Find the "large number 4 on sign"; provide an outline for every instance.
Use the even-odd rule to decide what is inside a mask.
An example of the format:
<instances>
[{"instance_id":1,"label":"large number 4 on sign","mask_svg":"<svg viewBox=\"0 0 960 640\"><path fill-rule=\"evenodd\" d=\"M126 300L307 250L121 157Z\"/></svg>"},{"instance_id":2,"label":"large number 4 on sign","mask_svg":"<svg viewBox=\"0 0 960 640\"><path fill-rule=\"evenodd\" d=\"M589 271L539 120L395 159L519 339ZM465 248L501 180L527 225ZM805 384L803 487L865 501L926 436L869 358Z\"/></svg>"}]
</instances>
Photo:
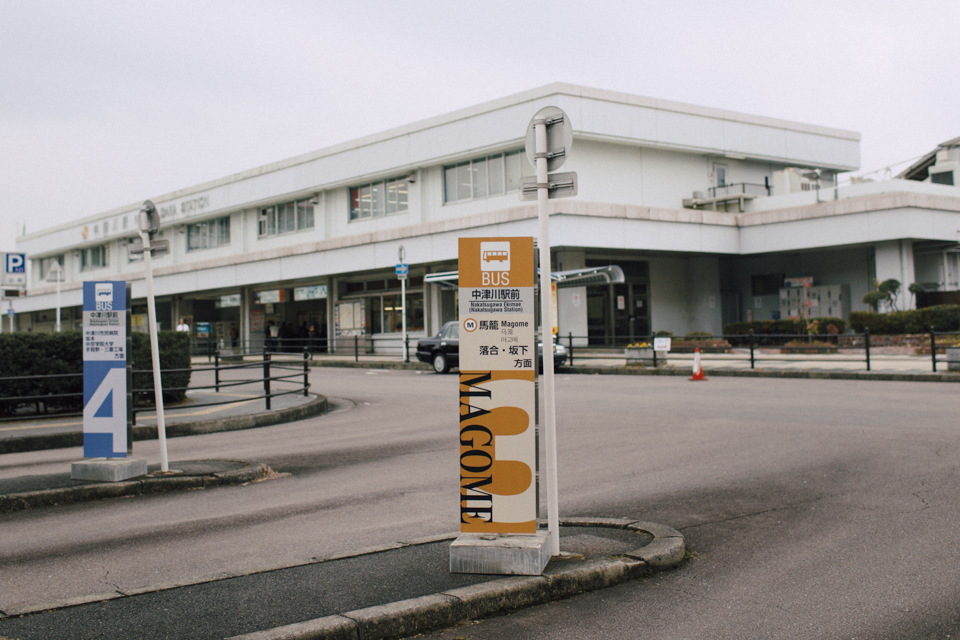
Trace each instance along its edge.
<instances>
[{"instance_id":1,"label":"large number 4 on sign","mask_svg":"<svg viewBox=\"0 0 960 640\"><path fill-rule=\"evenodd\" d=\"M85 401L83 415L85 428L84 447L84 457L127 457L126 408L126 369L121 366L108 367L109 362L97 363L87 362L85 366L100 365L91 377L94 385L98 379L99 383L90 395L85 388ZM102 378L95 373L102 373Z\"/></svg>"}]
</instances>

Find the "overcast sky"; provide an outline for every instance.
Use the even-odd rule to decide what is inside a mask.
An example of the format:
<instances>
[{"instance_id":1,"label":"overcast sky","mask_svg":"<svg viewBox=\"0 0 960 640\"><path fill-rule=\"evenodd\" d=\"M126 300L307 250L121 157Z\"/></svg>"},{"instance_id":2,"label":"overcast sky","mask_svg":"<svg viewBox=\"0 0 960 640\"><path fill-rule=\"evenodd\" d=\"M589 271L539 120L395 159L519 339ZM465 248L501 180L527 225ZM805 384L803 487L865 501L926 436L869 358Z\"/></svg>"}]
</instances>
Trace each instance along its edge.
<instances>
[{"instance_id":1,"label":"overcast sky","mask_svg":"<svg viewBox=\"0 0 960 640\"><path fill-rule=\"evenodd\" d=\"M781 2L774 0L579 2L408 0L401 2L105 1L0 0L0 250L14 250L16 234L31 232L358 137L558 81L861 132L861 174L895 167L960 134L960 57L956 53L960 8L958 0Z\"/></svg>"}]
</instances>

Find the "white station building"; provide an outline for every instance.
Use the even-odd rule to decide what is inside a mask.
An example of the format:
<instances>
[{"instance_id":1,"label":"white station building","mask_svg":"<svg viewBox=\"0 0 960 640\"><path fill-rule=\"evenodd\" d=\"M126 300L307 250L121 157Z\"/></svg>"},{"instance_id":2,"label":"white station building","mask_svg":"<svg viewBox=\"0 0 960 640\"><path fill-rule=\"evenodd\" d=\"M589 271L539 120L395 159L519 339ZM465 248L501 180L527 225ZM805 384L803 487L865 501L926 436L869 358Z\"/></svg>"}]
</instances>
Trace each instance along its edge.
<instances>
[{"instance_id":1,"label":"white station building","mask_svg":"<svg viewBox=\"0 0 960 640\"><path fill-rule=\"evenodd\" d=\"M893 278L903 283L899 309L914 304L906 286L917 281L949 302L959 295L960 139L943 144L898 179L837 187L837 173L859 169L859 133L571 85L550 85L166 194L143 194L158 207L170 253L153 259L160 328L171 329L184 317L198 341L226 339L232 323L255 349L271 320L290 336L314 320L331 340L363 334L384 348L398 349L402 305L395 270L401 245L411 272L406 284L407 327L413 337L434 333L457 313L456 290L427 276L457 270L457 237L537 236L536 203L519 200L519 180L534 173L523 151L527 123L540 108L551 105L566 111L575 137L562 170L578 173L579 195L550 201L553 271L616 265L624 271L623 283L582 283L558 289L559 335L578 344L612 344L659 331L720 333L727 322L795 316L842 316L867 306L859 302L877 280ZM65 328L81 327L81 283L86 280L127 280L133 283L135 325L145 325L144 260L127 249L137 238L139 202L18 238L18 250L29 259L28 294L14 301L17 331L52 331L58 292L49 275L54 260L62 264L61 303ZM798 301L788 285L814 284Z\"/></svg>"}]
</instances>

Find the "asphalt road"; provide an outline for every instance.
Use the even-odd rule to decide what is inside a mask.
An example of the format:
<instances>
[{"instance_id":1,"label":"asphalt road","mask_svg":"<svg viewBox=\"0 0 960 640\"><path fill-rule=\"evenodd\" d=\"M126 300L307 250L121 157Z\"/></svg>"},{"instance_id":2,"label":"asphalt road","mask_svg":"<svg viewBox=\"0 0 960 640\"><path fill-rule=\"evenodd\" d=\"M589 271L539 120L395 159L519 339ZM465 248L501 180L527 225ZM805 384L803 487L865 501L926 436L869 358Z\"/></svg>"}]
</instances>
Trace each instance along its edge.
<instances>
[{"instance_id":1,"label":"asphalt road","mask_svg":"<svg viewBox=\"0 0 960 640\"><path fill-rule=\"evenodd\" d=\"M645 580L435 634L443 638L734 638L960 638L960 531L960 485L960 396L950 384L723 378L693 384L680 377L562 376L557 377L561 515L635 518L681 529L695 557L680 569ZM7 514L0 521L0 608L173 582L333 555L364 547L449 532L456 528L456 377L404 371L320 369L311 374L315 390L342 400L331 414L293 424L169 440L171 459L226 458L262 461L288 476L247 486L113 500ZM58 472L80 456L78 449L3 455L0 474ZM157 458L156 443L136 443L134 454Z\"/></svg>"}]
</instances>

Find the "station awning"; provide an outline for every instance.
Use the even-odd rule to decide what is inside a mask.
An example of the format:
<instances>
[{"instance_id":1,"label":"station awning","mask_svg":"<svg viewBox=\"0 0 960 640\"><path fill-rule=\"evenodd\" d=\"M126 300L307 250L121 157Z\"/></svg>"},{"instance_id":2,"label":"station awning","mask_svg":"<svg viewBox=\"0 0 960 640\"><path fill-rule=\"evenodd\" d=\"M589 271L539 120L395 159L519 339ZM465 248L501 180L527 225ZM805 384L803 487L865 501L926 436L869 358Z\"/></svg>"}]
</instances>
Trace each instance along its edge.
<instances>
[{"instance_id":1,"label":"station awning","mask_svg":"<svg viewBox=\"0 0 960 640\"><path fill-rule=\"evenodd\" d=\"M624 282L624 275L622 269L615 265L600 267L594 267L552 272L551 277L552 281L556 283L558 288L574 287L591 285L620 283ZM424 277L424 282L452 289L458 288L458 271L453 271L428 274Z\"/></svg>"}]
</instances>

